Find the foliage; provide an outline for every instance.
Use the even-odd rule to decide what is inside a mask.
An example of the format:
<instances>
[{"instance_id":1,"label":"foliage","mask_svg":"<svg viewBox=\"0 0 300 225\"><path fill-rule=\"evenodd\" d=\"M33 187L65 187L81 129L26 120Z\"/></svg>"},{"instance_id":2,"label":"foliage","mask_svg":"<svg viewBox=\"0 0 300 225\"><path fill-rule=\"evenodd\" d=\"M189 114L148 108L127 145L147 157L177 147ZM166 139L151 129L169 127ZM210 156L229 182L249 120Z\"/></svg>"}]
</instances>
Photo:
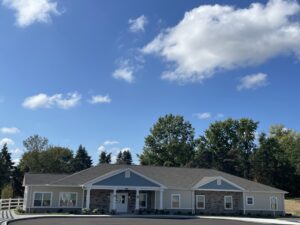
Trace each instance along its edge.
<instances>
[{"instance_id":1,"label":"foliage","mask_svg":"<svg viewBox=\"0 0 300 225\"><path fill-rule=\"evenodd\" d=\"M255 140L255 135L258 123L248 119L244 118L239 120L228 119L223 121L219 121L212 123L206 131L204 135L199 137L196 141L196 152L193 166L200 167L215 168L222 171L247 178L250 176L250 163L249 158L256 146L254 142Z\"/></svg>"},{"instance_id":2,"label":"foliage","mask_svg":"<svg viewBox=\"0 0 300 225\"><path fill-rule=\"evenodd\" d=\"M16 168L15 166L12 172L12 177L11 182L13 189L14 194L13 192L14 197L22 197L23 195L24 189L22 185L23 181L23 177L24 175L20 169L18 165Z\"/></svg>"},{"instance_id":3,"label":"foliage","mask_svg":"<svg viewBox=\"0 0 300 225\"><path fill-rule=\"evenodd\" d=\"M130 151L128 150L123 150L125 151L120 151L117 156L116 164L124 164L131 165L132 163L132 156Z\"/></svg>"},{"instance_id":4,"label":"foliage","mask_svg":"<svg viewBox=\"0 0 300 225\"><path fill-rule=\"evenodd\" d=\"M43 151L47 149L48 147L48 139L44 137L42 137L38 135L34 135L29 137L25 140L23 142L24 147L28 150L26 151Z\"/></svg>"},{"instance_id":5,"label":"foliage","mask_svg":"<svg viewBox=\"0 0 300 225\"><path fill-rule=\"evenodd\" d=\"M83 208L82 210L82 214L90 214L90 209L86 208Z\"/></svg>"},{"instance_id":6,"label":"foliage","mask_svg":"<svg viewBox=\"0 0 300 225\"><path fill-rule=\"evenodd\" d=\"M16 214L23 214L26 212L20 207L18 207L14 210Z\"/></svg>"},{"instance_id":7,"label":"foliage","mask_svg":"<svg viewBox=\"0 0 300 225\"><path fill-rule=\"evenodd\" d=\"M91 158L88 154L85 148L81 145L80 145L72 162L72 167L74 172L80 171L91 167L92 166L92 162Z\"/></svg>"},{"instance_id":8,"label":"foliage","mask_svg":"<svg viewBox=\"0 0 300 225\"><path fill-rule=\"evenodd\" d=\"M1 199L4 199L13 198L13 190L12 185L8 184L7 184L2 188L1 195Z\"/></svg>"},{"instance_id":9,"label":"foliage","mask_svg":"<svg viewBox=\"0 0 300 225\"><path fill-rule=\"evenodd\" d=\"M11 159L11 155L8 151L7 144L4 144L1 150L0 155L0 191L6 184L10 183L11 177L12 175L13 163Z\"/></svg>"},{"instance_id":10,"label":"foliage","mask_svg":"<svg viewBox=\"0 0 300 225\"><path fill-rule=\"evenodd\" d=\"M102 151L100 154L99 159L99 164L110 164L111 162L111 153L107 154L109 153L106 153L106 151Z\"/></svg>"},{"instance_id":11,"label":"foliage","mask_svg":"<svg viewBox=\"0 0 300 225\"><path fill-rule=\"evenodd\" d=\"M171 166L189 166L194 156L194 129L190 123L190 122L184 120L183 116L169 114L162 117L161 116L158 120L150 130L150 134L145 138L145 143L143 153L139 156L141 165L148 165Z\"/></svg>"}]
</instances>

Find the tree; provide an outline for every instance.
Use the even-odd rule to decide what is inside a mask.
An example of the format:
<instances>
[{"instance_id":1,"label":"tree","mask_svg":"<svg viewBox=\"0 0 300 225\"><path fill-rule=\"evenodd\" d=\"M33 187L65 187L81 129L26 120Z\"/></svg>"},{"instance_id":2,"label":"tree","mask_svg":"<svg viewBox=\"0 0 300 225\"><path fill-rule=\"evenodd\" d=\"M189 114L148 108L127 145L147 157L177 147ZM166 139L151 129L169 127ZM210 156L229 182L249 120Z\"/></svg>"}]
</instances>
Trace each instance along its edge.
<instances>
[{"instance_id":1,"label":"tree","mask_svg":"<svg viewBox=\"0 0 300 225\"><path fill-rule=\"evenodd\" d=\"M106 151L102 151L100 154L99 160L99 164L110 164L111 162L111 153L107 154L109 153L106 153Z\"/></svg>"},{"instance_id":2,"label":"tree","mask_svg":"<svg viewBox=\"0 0 300 225\"><path fill-rule=\"evenodd\" d=\"M28 150L26 151L43 151L47 149L48 147L48 139L44 137L42 137L38 135L34 135L29 137L25 140L23 142L24 147Z\"/></svg>"},{"instance_id":3,"label":"tree","mask_svg":"<svg viewBox=\"0 0 300 225\"><path fill-rule=\"evenodd\" d=\"M13 164L12 160L11 159L11 155L8 151L7 144L5 143L2 148L0 154L0 190L1 190L3 186L10 183L12 174Z\"/></svg>"},{"instance_id":4,"label":"tree","mask_svg":"<svg viewBox=\"0 0 300 225\"><path fill-rule=\"evenodd\" d=\"M12 174L12 178L11 183L13 190L13 196L16 197L22 197L24 192L23 183L23 179L24 175L20 169L18 165L17 167L14 167Z\"/></svg>"},{"instance_id":5,"label":"tree","mask_svg":"<svg viewBox=\"0 0 300 225\"><path fill-rule=\"evenodd\" d=\"M75 172L80 171L91 167L92 166L92 162L91 158L88 154L85 148L81 145L80 145L77 151L72 163L74 173Z\"/></svg>"},{"instance_id":6,"label":"tree","mask_svg":"<svg viewBox=\"0 0 300 225\"><path fill-rule=\"evenodd\" d=\"M71 150L67 148L63 147L56 146L52 146L47 149L47 150L40 152L40 159L43 163L42 164L42 171L40 172L49 173L68 173L72 172L72 166L73 154Z\"/></svg>"},{"instance_id":7,"label":"tree","mask_svg":"<svg viewBox=\"0 0 300 225\"><path fill-rule=\"evenodd\" d=\"M203 167L213 168L236 175L249 178L251 166L249 161L250 156L255 148L255 133L257 128L258 122L254 122L253 120L244 118L239 120L228 119L224 121L219 121L212 123L202 136L196 141L196 155L194 163L196 167Z\"/></svg>"},{"instance_id":8,"label":"tree","mask_svg":"<svg viewBox=\"0 0 300 225\"><path fill-rule=\"evenodd\" d=\"M143 153L139 157L141 165L149 165L172 166L189 166L193 160L194 154L194 129L190 123L190 122L184 120L183 116L169 114L158 119L158 120L150 130L150 134L145 138L145 143Z\"/></svg>"},{"instance_id":9,"label":"tree","mask_svg":"<svg viewBox=\"0 0 300 225\"><path fill-rule=\"evenodd\" d=\"M1 199L4 199L13 198L13 189L11 185L12 184L6 184L2 190L1 193Z\"/></svg>"},{"instance_id":10,"label":"tree","mask_svg":"<svg viewBox=\"0 0 300 225\"><path fill-rule=\"evenodd\" d=\"M132 163L132 157L131 153L129 149L125 149L125 150L119 152L117 156L116 164L122 164L131 165Z\"/></svg>"},{"instance_id":11,"label":"tree","mask_svg":"<svg viewBox=\"0 0 300 225\"><path fill-rule=\"evenodd\" d=\"M252 170L254 179L259 182L268 185L276 187L291 192L290 194L294 194L298 191L295 184L297 184L295 177L295 169L290 163L285 154L283 149L279 142L276 138L272 136L268 136L264 133L262 133L259 138L259 148L253 152L252 161L253 168Z\"/></svg>"}]
</instances>

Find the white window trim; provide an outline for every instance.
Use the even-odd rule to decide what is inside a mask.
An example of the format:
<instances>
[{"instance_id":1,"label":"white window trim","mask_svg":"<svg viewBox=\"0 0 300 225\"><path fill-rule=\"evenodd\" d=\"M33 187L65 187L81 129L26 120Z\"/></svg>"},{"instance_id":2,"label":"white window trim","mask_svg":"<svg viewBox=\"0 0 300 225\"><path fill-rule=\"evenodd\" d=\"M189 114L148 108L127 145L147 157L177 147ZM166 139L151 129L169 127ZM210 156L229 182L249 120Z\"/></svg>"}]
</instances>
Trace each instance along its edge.
<instances>
[{"instance_id":1,"label":"white window trim","mask_svg":"<svg viewBox=\"0 0 300 225\"><path fill-rule=\"evenodd\" d=\"M278 207L279 209L278 204L278 197L276 196L271 196L270 199L270 210L273 211L278 211ZM276 209L272 209L272 199L273 197L276 201Z\"/></svg>"},{"instance_id":2,"label":"white window trim","mask_svg":"<svg viewBox=\"0 0 300 225\"><path fill-rule=\"evenodd\" d=\"M229 196L224 196L224 208L226 210L232 210L233 208L233 199L231 195ZM225 201L226 198L230 198L231 200L230 199L231 203L231 207L229 208L226 207L226 199Z\"/></svg>"},{"instance_id":3,"label":"white window trim","mask_svg":"<svg viewBox=\"0 0 300 225\"><path fill-rule=\"evenodd\" d=\"M250 206L254 206L255 202L254 204L254 196L246 196L246 205ZM252 204L248 204L248 199L251 198L252 198Z\"/></svg>"},{"instance_id":4,"label":"white window trim","mask_svg":"<svg viewBox=\"0 0 300 225\"><path fill-rule=\"evenodd\" d=\"M139 193L139 206L142 210L143 209L147 208L147 204L148 194L146 193ZM141 206L140 201L140 197L141 195L145 195L145 204L146 202L145 207Z\"/></svg>"},{"instance_id":5,"label":"white window trim","mask_svg":"<svg viewBox=\"0 0 300 225\"><path fill-rule=\"evenodd\" d=\"M181 195L179 194L171 194L171 209L181 209ZM173 205L173 198L174 196L178 196L179 198L179 207L178 208L174 208Z\"/></svg>"},{"instance_id":6,"label":"white window trim","mask_svg":"<svg viewBox=\"0 0 300 225\"><path fill-rule=\"evenodd\" d=\"M33 192L33 198L32 207L35 208L51 208L52 206L52 202L53 192L44 192L37 191ZM35 200L35 194L37 193L42 194L42 201L41 199L42 203L44 199L44 194L49 194L51 195L50 200L50 205L48 206L41 206L43 205L39 206L35 206L34 204Z\"/></svg>"},{"instance_id":7,"label":"white window trim","mask_svg":"<svg viewBox=\"0 0 300 225\"><path fill-rule=\"evenodd\" d=\"M59 203L58 201L59 208L77 208L78 202L78 193L76 192L59 192L59 201L58 199ZM61 206L61 201L60 201L63 194L75 194L76 196L76 202L75 206Z\"/></svg>"},{"instance_id":8,"label":"white window trim","mask_svg":"<svg viewBox=\"0 0 300 225\"><path fill-rule=\"evenodd\" d=\"M196 195L196 208L199 209L205 209L206 202L205 195ZM198 197L203 197L204 199L204 207L200 208L202 207L198 207Z\"/></svg>"}]
</instances>

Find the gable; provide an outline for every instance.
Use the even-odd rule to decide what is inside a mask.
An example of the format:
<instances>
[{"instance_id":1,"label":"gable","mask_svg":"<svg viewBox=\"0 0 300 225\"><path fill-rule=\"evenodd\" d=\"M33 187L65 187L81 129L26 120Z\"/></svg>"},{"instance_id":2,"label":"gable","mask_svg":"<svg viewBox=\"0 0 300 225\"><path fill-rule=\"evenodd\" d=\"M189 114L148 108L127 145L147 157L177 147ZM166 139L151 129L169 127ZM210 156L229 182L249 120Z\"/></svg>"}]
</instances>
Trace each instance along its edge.
<instances>
[{"instance_id":1,"label":"gable","mask_svg":"<svg viewBox=\"0 0 300 225\"><path fill-rule=\"evenodd\" d=\"M198 187L199 189L212 190L237 190L235 191L241 190L241 189L230 183L222 179L219 179L219 184L217 179L214 180L209 182Z\"/></svg>"},{"instance_id":2,"label":"gable","mask_svg":"<svg viewBox=\"0 0 300 225\"><path fill-rule=\"evenodd\" d=\"M125 171L123 172L122 172L104 179L100 181L94 183L91 185L110 186L129 186L148 187L160 187L159 185L135 173L131 171Z\"/></svg>"}]
</instances>

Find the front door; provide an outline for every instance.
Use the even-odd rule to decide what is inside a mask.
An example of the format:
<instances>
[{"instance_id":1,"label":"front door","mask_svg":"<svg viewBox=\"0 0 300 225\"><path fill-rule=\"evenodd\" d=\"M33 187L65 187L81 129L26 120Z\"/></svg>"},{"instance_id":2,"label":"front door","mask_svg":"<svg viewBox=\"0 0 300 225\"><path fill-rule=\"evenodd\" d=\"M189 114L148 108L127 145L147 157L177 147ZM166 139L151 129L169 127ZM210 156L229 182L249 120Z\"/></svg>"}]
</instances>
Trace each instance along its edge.
<instances>
[{"instance_id":1,"label":"front door","mask_svg":"<svg viewBox=\"0 0 300 225\"><path fill-rule=\"evenodd\" d=\"M116 211L119 213L124 213L128 211L128 193L117 193L116 200Z\"/></svg>"}]
</instances>

